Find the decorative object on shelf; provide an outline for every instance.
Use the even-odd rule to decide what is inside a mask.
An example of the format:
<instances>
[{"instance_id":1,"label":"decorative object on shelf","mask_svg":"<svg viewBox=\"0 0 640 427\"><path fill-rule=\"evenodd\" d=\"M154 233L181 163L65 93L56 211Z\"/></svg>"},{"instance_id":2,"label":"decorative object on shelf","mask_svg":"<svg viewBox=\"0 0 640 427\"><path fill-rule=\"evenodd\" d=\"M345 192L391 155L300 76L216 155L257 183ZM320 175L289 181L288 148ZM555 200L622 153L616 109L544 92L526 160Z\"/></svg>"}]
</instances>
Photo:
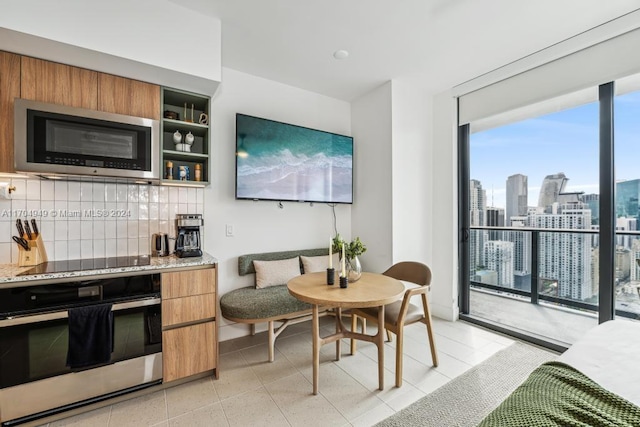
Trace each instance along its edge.
<instances>
[{"instance_id":1,"label":"decorative object on shelf","mask_svg":"<svg viewBox=\"0 0 640 427\"><path fill-rule=\"evenodd\" d=\"M208 125L209 119L208 115L206 113L201 113L199 116L199 118L198 122L202 125Z\"/></svg>"},{"instance_id":2,"label":"decorative object on shelf","mask_svg":"<svg viewBox=\"0 0 640 427\"><path fill-rule=\"evenodd\" d=\"M186 122L193 123L194 121L194 105L192 102L191 106L191 110L190 119L188 118L187 113L187 102L185 102L184 105L184 117Z\"/></svg>"},{"instance_id":3,"label":"decorative object on shelf","mask_svg":"<svg viewBox=\"0 0 640 427\"><path fill-rule=\"evenodd\" d=\"M180 143L182 138L182 136L177 130L175 135L174 133L175 150L183 152L191 152L191 146L193 143L195 138L191 132L188 132L184 139L184 143ZM176 136L176 134L179 135L179 140Z\"/></svg>"},{"instance_id":4,"label":"decorative object on shelf","mask_svg":"<svg viewBox=\"0 0 640 427\"><path fill-rule=\"evenodd\" d=\"M165 110L163 114L164 118L176 120L179 120L179 113L169 110Z\"/></svg>"},{"instance_id":5,"label":"decorative object on shelf","mask_svg":"<svg viewBox=\"0 0 640 427\"><path fill-rule=\"evenodd\" d=\"M177 129L173 135L173 140L174 144L180 144L182 141L182 135Z\"/></svg>"},{"instance_id":6,"label":"decorative object on shelf","mask_svg":"<svg viewBox=\"0 0 640 427\"><path fill-rule=\"evenodd\" d=\"M197 181L201 181L202 175L202 171L201 173L202 167L202 165L201 164L197 164L195 165L194 180Z\"/></svg>"},{"instance_id":7,"label":"decorative object on shelf","mask_svg":"<svg viewBox=\"0 0 640 427\"><path fill-rule=\"evenodd\" d=\"M185 137L185 143L189 145L192 145L194 141L194 135L190 132L189 131Z\"/></svg>"},{"instance_id":8,"label":"decorative object on shelf","mask_svg":"<svg viewBox=\"0 0 640 427\"><path fill-rule=\"evenodd\" d=\"M186 181L187 179L187 177L186 166L179 166L179 179L182 181Z\"/></svg>"},{"instance_id":9,"label":"decorative object on shelf","mask_svg":"<svg viewBox=\"0 0 640 427\"><path fill-rule=\"evenodd\" d=\"M348 277L349 282L354 282L360 279L362 274L362 268L358 256L363 254L367 249L365 245L360 241L359 237L357 237L347 244L342 239L338 233L333 240L333 245L332 249L335 251L340 251L340 247L344 246L344 252L339 253L341 261L346 268L344 276Z\"/></svg>"},{"instance_id":10,"label":"decorative object on shelf","mask_svg":"<svg viewBox=\"0 0 640 427\"><path fill-rule=\"evenodd\" d=\"M173 177L173 162L169 161L167 161L166 164L166 168L165 179L171 180L175 179Z\"/></svg>"}]
</instances>

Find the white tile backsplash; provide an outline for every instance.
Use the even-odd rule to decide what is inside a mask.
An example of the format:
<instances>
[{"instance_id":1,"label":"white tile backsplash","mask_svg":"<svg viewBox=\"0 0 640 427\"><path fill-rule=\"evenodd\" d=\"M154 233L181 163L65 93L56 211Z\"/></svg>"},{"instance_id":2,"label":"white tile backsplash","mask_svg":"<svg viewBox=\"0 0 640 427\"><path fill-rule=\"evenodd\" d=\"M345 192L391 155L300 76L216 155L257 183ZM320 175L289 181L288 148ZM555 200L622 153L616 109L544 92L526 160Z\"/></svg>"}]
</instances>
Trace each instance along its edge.
<instances>
[{"instance_id":1,"label":"white tile backsplash","mask_svg":"<svg viewBox=\"0 0 640 427\"><path fill-rule=\"evenodd\" d=\"M53 181L48 181L44 180L46 181L40 181L41 200L54 200L55 198L55 182Z\"/></svg>"},{"instance_id":2,"label":"white tile backsplash","mask_svg":"<svg viewBox=\"0 0 640 427\"><path fill-rule=\"evenodd\" d=\"M55 181L54 186L55 197L53 198L57 201L67 201L69 200L68 191L68 183L69 182L57 180L59 181Z\"/></svg>"},{"instance_id":3,"label":"white tile backsplash","mask_svg":"<svg viewBox=\"0 0 640 427\"><path fill-rule=\"evenodd\" d=\"M27 183L27 192L26 196L27 200L37 200L39 201L41 197L40 190L41 188L40 181L34 180L28 180Z\"/></svg>"},{"instance_id":4,"label":"white tile backsplash","mask_svg":"<svg viewBox=\"0 0 640 427\"><path fill-rule=\"evenodd\" d=\"M6 221L2 221L4 222L0 222L0 243L8 243L12 242L11 235L18 235L17 230L14 226L14 223Z\"/></svg>"},{"instance_id":5,"label":"white tile backsplash","mask_svg":"<svg viewBox=\"0 0 640 427\"><path fill-rule=\"evenodd\" d=\"M93 199L93 183L87 182L82 182L81 185L80 196L80 200L84 202L91 202Z\"/></svg>"},{"instance_id":6,"label":"white tile backsplash","mask_svg":"<svg viewBox=\"0 0 640 427\"><path fill-rule=\"evenodd\" d=\"M204 190L200 188L166 187L119 183L107 183L41 180L17 178L11 181L17 189L11 200L0 200L0 264L18 262L17 246L10 237L16 235L15 218L36 218L50 261L59 260L150 254L150 238L152 234L161 231L175 237L175 214L180 213L204 213Z\"/></svg>"},{"instance_id":7,"label":"white tile backsplash","mask_svg":"<svg viewBox=\"0 0 640 427\"><path fill-rule=\"evenodd\" d=\"M76 182L70 181L72 182L68 182L68 189L67 187L68 195L68 200L71 201L78 201L78 203L81 199L81 184L80 182Z\"/></svg>"}]
</instances>

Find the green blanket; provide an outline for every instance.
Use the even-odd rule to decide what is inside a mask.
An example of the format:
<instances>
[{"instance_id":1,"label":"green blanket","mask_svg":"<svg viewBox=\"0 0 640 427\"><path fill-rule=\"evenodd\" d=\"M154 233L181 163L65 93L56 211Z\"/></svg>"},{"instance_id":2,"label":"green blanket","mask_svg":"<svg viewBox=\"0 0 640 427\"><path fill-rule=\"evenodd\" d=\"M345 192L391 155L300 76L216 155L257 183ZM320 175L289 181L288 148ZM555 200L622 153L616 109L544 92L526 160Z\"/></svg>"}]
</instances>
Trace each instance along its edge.
<instances>
[{"instance_id":1,"label":"green blanket","mask_svg":"<svg viewBox=\"0 0 640 427\"><path fill-rule=\"evenodd\" d=\"M532 372L528 379L480 423L478 427L528 427L557 426L612 427L617 426L640 427L640 408L619 396L606 390L580 372L569 366L560 362L549 362L542 365Z\"/></svg>"}]
</instances>

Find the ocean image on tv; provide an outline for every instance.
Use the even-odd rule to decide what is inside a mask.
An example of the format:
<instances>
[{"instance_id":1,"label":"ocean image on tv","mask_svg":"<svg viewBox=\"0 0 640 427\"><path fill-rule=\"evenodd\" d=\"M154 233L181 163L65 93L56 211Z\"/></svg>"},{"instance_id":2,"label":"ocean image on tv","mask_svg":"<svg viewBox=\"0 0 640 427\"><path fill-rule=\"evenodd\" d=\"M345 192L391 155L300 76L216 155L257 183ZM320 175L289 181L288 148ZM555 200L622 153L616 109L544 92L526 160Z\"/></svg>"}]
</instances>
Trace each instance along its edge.
<instances>
[{"instance_id":1,"label":"ocean image on tv","mask_svg":"<svg viewBox=\"0 0 640 427\"><path fill-rule=\"evenodd\" d=\"M236 197L240 199L256 199L337 203L352 203L353 139L349 137L244 115L238 113L236 118L237 148L237 168Z\"/></svg>"}]
</instances>

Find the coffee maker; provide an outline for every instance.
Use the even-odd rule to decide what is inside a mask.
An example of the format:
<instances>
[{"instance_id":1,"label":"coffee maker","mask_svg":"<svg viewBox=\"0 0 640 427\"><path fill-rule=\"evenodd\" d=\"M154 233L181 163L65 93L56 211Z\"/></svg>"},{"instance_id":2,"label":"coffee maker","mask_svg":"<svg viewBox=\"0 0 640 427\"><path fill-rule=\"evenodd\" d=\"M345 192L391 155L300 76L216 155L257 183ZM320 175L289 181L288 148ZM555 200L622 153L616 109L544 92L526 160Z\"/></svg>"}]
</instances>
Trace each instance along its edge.
<instances>
[{"instance_id":1,"label":"coffee maker","mask_svg":"<svg viewBox=\"0 0 640 427\"><path fill-rule=\"evenodd\" d=\"M201 248L201 237L200 228L203 224L202 214L176 214L176 227L177 231L176 236L175 253L179 258L192 257L199 257L203 255Z\"/></svg>"}]
</instances>

